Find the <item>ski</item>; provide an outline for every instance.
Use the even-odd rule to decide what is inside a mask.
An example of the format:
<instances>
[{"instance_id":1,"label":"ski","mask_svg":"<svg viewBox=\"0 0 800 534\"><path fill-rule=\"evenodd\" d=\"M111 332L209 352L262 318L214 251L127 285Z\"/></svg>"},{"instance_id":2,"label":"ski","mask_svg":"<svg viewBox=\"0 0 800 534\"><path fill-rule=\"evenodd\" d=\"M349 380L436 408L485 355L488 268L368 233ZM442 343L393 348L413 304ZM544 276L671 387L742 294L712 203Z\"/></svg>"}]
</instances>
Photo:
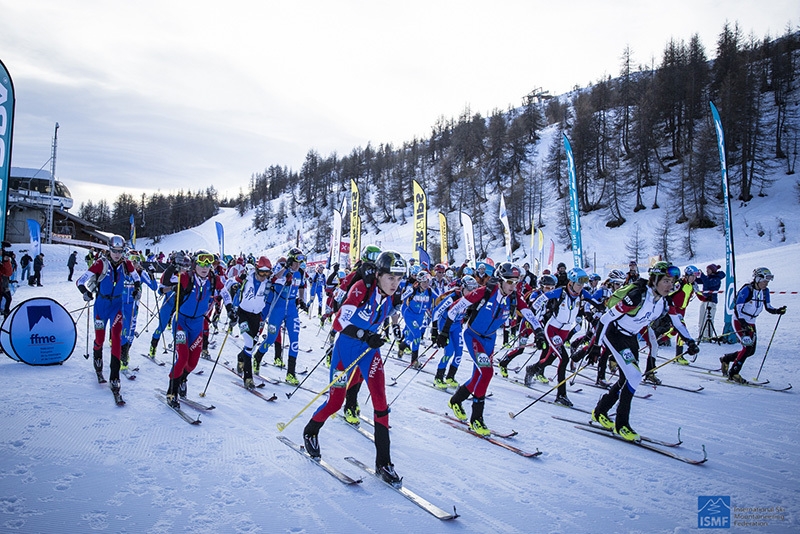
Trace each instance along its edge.
<instances>
[{"instance_id":1,"label":"ski","mask_svg":"<svg viewBox=\"0 0 800 534\"><path fill-rule=\"evenodd\" d=\"M528 398L535 399L540 399L540 402L544 402L552 405L573 410L587 414L591 414L591 410L588 410L574 406L567 406L545 398L539 398L542 396L527 395Z\"/></svg>"},{"instance_id":2,"label":"ski","mask_svg":"<svg viewBox=\"0 0 800 534\"><path fill-rule=\"evenodd\" d=\"M445 417L449 420L469 427L469 423L467 421L463 421L457 418L450 414L442 412L438 412L434 410L427 407L420 406L418 407L421 411L442 417ZM513 430L510 432L505 433L492 430L491 435L499 438L508 439L518 435L517 431Z\"/></svg>"},{"instance_id":3,"label":"ski","mask_svg":"<svg viewBox=\"0 0 800 534\"><path fill-rule=\"evenodd\" d=\"M143 357L152 362L160 366L164 366L167 364L166 363L156 358L155 356L151 356L147 354L141 354Z\"/></svg>"},{"instance_id":4,"label":"ski","mask_svg":"<svg viewBox=\"0 0 800 534\"><path fill-rule=\"evenodd\" d=\"M268 402L273 402L277 400L277 395L273 393L270 397L268 397L255 389L246 388L243 384L237 381L232 381L232 383L243 389Z\"/></svg>"},{"instance_id":5,"label":"ski","mask_svg":"<svg viewBox=\"0 0 800 534\"><path fill-rule=\"evenodd\" d=\"M678 442L672 442L664 441L640 435L640 439L645 442L652 443L652 444L672 448L680 446L682 443L680 427L678 430ZM564 417L552 415L551 418L571 423L575 425L581 425L597 429L611 433L613 433L613 431L600 426L592 421L587 422L575 420Z\"/></svg>"},{"instance_id":6,"label":"ski","mask_svg":"<svg viewBox=\"0 0 800 534\"><path fill-rule=\"evenodd\" d=\"M228 370L230 371L240 378L242 378L242 376L237 370L230 366L229 367L229 362L225 361L224 363L223 361L223 367ZM254 387L258 388L262 388L265 387L265 383L267 382L274 383L268 380L265 380L265 382L260 383ZM262 378L258 375L253 375L255 376L259 376L259 378ZM242 387L244 387L242 383Z\"/></svg>"},{"instance_id":7,"label":"ski","mask_svg":"<svg viewBox=\"0 0 800 534\"><path fill-rule=\"evenodd\" d=\"M362 482L362 479L354 479L340 471L320 458L312 458L307 452L304 447L295 443L283 435L277 437L280 441L307 458L330 474L341 482L347 485L354 485Z\"/></svg>"},{"instance_id":8,"label":"ski","mask_svg":"<svg viewBox=\"0 0 800 534\"><path fill-rule=\"evenodd\" d=\"M536 391L540 391L542 393L546 393L543 391L541 391L533 387L533 385L541 384L546 385L536 380L531 386L525 385L524 381L518 379L513 377L508 377L503 379L514 384ZM583 391L583 388L576 388L578 389L569 390L568 393L579 393Z\"/></svg>"},{"instance_id":9,"label":"ski","mask_svg":"<svg viewBox=\"0 0 800 534\"><path fill-rule=\"evenodd\" d=\"M253 376L258 378L262 380L263 382L273 384L271 385L276 385L280 384L280 381L276 379L262 375L258 373L254 373L254 375Z\"/></svg>"},{"instance_id":10,"label":"ski","mask_svg":"<svg viewBox=\"0 0 800 534\"><path fill-rule=\"evenodd\" d=\"M453 422L448 419L441 419L442 422L456 429L499 446L524 457L536 457L542 454L538 449L534 452L525 451L519 448L499 440L495 439L490 436L482 436L476 433L467 427L458 424Z\"/></svg>"},{"instance_id":11,"label":"ski","mask_svg":"<svg viewBox=\"0 0 800 534\"><path fill-rule=\"evenodd\" d=\"M663 449L651 443L644 441L629 441L618 435L599 428L594 426L575 425L575 428L614 439L650 450L685 463L696 465L702 464L707 461L707 453L704 445L702 446L703 452L703 458L699 460L686 457L679 455L668 449Z\"/></svg>"},{"instance_id":12,"label":"ski","mask_svg":"<svg viewBox=\"0 0 800 534\"><path fill-rule=\"evenodd\" d=\"M359 423L354 424L350 423L342 416L336 418L341 420L346 426L350 427L374 443L375 440L373 432L371 432L362 427Z\"/></svg>"},{"instance_id":13,"label":"ski","mask_svg":"<svg viewBox=\"0 0 800 534\"><path fill-rule=\"evenodd\" d=\"M120 369L120 373L130 380L135 380L136 378L136 374L134 373L138 372L139 368L138 367L133 369L128 368Z\"/></svg>"},{"instance_id":14,"label":"ski","mask_svg":"<svg viewBox=\"0 0 800 534\"><path fill-rule=\"evenodd\" d=\"M452 514L445 511L415 493L404 486L396 486L386 482L378 476L374 469L370 467L353 457L348 456L344 459L379 479L385 484L399 493L424 510L441 520L450 520L459 517L455 509Z\"/></svg>"},{"instance_id":15,"label":"ski","mask_svg":"<svg viewBox=\"0 0 800 534\"><path fill-rule=\"evenodd\" d=\"M155 396L164 404L174 412L180 416L183 420L192 425L198 425L202 422L199 418L199 416L195 419L179 408L174 407L169 404L165 396L157 393Z\"/></svg>"},{"instance_id":16,"label":"ski","mask_svg":"<svg viewBox=\"0 0 800 534\"><path fill-rule=\"evenodd\" d=\"M770 384L769 381L763 382L751 382L741 383L730 380L725 380L725 382L740 386L750 387L757 388L770 391L783 392L788 391L792 389L792 385L790 383L785 386L775 386Z\"/></svg>"},{"instance_id":17,"label":"ski","mask_svg":"<svg viewBox=\"0 0 800 534\"><path fill-rule=\"evenodd\" d=\"M592 381L581 380L580 383L592 387L608 391L613 384L608 384L608 387L603 387L605 386L598 384L590 382ZM647 393L645 394L635 394L635 398L648 399L652 397L652 393Z\"/></svg>"},{"instance_id":18,"label":"ski","mask_svg":"<svg viewBox=\"0 0 800 534\"><path fill-rule=\"evenodd\" d=\"M213 405L208 406L196 401L186 398L180 398L178 401L196 410L201 411L210 411L215 409L215 406ZM166 391L156 388L156 391L162 395L166 396Z\"/></svg>"}]
</instances>

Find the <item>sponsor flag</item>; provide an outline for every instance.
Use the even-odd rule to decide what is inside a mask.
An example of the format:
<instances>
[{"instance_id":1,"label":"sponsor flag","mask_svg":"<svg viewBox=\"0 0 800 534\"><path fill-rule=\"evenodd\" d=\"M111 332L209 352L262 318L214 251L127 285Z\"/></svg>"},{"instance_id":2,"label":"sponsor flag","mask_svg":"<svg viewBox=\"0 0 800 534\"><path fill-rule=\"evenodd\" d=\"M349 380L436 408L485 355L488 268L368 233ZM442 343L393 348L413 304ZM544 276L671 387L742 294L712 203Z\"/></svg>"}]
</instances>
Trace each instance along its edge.
<instances>
[{"instance_id":1,"label":"sponsor flag","mask_svg":"<svg viewBox=\"0 0 800 534\"><path fill-rule=\"evenodd\" d=\"M224 230L223 225L219 222L215 222L216 229L219 249L220 258L224 258L224 241L225 243L224 234Z\"/></svg>"},{"instance_id":2,"label":"sponsor flag","mask_svg":"<svg viewBox=\"0 0 800 534\"><path fill-rule=\"evenodd\" d=\"M31 246L35 257L41 253L41 230L40 223L33 219L27 219L29 229Z\"/></svg>"},{"instance_id":3,"label":"sponsor flag","mask_svg":"<svg viewBox=\"0 0 800 534\"><path fill-rule=\"evenodd\" d=\"M350 262L351 268L357 262L360 256L360 220L359 211L360 195L357 183L351 179L351 186L350 219Z\"/></svg>"},{"instance_id":4,"label":"sponsor flag","mask_svg":"<svg viewBox=\"0 0 800 534\"><path fill-rule=\"evenodd\" d=\"M726 262L725 295L725 307L723 336L727 335L728 342L735 342L736 339L732 324L733 313L736 295L736 285L735 256L729 188L725 150L725 138L720 116L714 104L710 102L711 109L718 142L718 147L721 169L721 178L724 207L723 211L724 217L724 226Z\"/></svg>"},{"instance_id":5,"label":"sponsor flag","mask_svg":"<svg viewBox=\"0 0 800 534\"><path fill-rule=\"evenodd\" d=\"M576 170L572 149L569 141L566 135L563 135L567 162L568 166L569 182L570 208L571 236L573 256L573 262L575 267L583 267L582 249L580 219L578 200Z\"/></svg>"},{"instance_id":6,"label":"sponsor flag","mask_svg":"<svg viewBox=\"0 0 800 534\"><path fill-rule=\"evenodd\" d=\"M132 213L130 216L130 235L129 239L131 247L135 249L136 245L136 238L135 221L134 216Z\"/></svg>"},{"instance_id":7,"label":"sponsor flag","mask_svg":"<svg viewBox=\"0 0 800 534\"><path fill-rule=\"evenodd\" d=\"M5 239L6 220L8 197L8 188L10 176L15 100L13 82L3 62L0 59L0 238Z\"/></svg>"},{"instance_id":8,"label":"sponsor flag","mask_svg":"<svg viewBox=\"0 0 800 534\"><path fill-rule=\"evenodd\" d=\"M501 194L500 201L500 208L499 217L504 229L505 249L506 249L507 261L511 261L512 253L512 247L510 230L506 206L504 200L504 198Z\"/></svg>"},{"instance_id":9,"label":"sponsor flag","mask_svg":"<svg viewBox=\"0 0 800 534\"><path fill-rule=\"evenodd\" d=\"M329 255L327 264L327 268L329 268L333 265L339 263L339 255L341 248L341 237L342 215L340 211L334 208L333 213L333 221Z\"/></svg>"},{"instance_id":10,"label":"sponsor flag","mask_svg":"<svg viewBox=\"0 0 800 534\"><path fill-rule=\"evenodd\" d=\"M447 223L447 219L445 215L441 212L438 213L439 219L441 239L440 248L440 259L442 263L449 264L449 256L448 252L449 248L448 237Z\"/></svg>"},{"instance_id":11,"label":"sponsor flag","mask_svg":"<svg viewBox=\"0 0 800 534\"><path fill-rule=\"evenodd\" d=\"M415 180L413 180L413 198L414 220L414 254L420 262L421 259L418 254L418 249L427 250L427 202L426 195L420 184Z\"/></svg>"},{"instance_id":12,"label":"sponsor flag","mask_svg":"<svg viewBox=\"0 0 800 534\"><path fill-rule=\"evenodd\" d=\"M459 213L464 232L464 240L466 252L466 257L465 261L469 267L476 268L476 260L473 225L471 218L463 212Z\"/></svg>"}]
</instances>

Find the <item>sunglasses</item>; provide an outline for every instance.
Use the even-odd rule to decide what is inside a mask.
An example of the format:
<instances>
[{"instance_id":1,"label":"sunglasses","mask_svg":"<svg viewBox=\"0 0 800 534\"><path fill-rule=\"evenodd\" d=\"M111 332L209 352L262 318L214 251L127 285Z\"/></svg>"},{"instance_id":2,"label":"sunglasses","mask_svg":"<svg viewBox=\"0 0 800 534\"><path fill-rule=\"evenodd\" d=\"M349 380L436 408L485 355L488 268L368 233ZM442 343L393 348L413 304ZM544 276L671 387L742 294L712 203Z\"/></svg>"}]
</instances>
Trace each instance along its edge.
<instances>
[{"instance_id":1,"label":"sunglasses","mask_svg":"<svg viewBox=\"0 0 800 534\"><path fill-rule=\"evenodd\" d=\"M214 261L214 256L211 254L201 254L197 256L195 262L197 266L204 267L208 267L212 265Z\"/></svg>"},{"instance_id":2,"label":"sunglasses","mask_svg":"<svg viewBox=\"0 0 800 534\"><path fill-rule=\"evenodd\" d=\"M578 278L577 283L583 284L587 284L589 281L589 277L587 276L582 276Z\"/></svg>"}]
</instances>

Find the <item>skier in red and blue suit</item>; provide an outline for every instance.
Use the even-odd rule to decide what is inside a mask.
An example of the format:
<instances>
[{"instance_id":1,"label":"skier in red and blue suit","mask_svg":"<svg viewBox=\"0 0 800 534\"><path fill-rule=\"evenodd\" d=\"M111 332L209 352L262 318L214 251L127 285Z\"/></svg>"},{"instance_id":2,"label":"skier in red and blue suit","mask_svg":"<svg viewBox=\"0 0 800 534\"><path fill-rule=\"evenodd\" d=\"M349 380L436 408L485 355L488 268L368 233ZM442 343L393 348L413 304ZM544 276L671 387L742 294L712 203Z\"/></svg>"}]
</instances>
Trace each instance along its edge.
<instances>
[{"instance_id":1,"label":"skier in red and blue suit","mask_svg":"<svg viewBox=\"0 0 800 534\"><path fill-rule=\"evenodd\" d=\"M536 342L540 344L544 343L544 333L541 325L516 289L522 274L521 269L513 263L503 262L495 271L493 276L485 285L466 294L449 309L448 316L437 337L437 346L446 347L449 342L449 332L452 325L459 315L466 313L466 327L463 334L463 340L474 362L473 372L469 381L459 387L448 403L457 418L465 421L468 417L460 404L472 394L473 398L470 428L480 435L486 436L491 433L483 421L484 403L487 389L493 374L493 356L497 330L518 310L524 318L534 329Z\"/></svg>"},{"instance_id":2,"label":"skier in red and blue suit","mask_svg":"<svg viewBox=\"0 0 800 534\"><path fill-rule=\"evenodd\" d=\"M389 484L401 484L391 461L388 414L389 410L386 398L384 369L379 348L384 344L384 338L378 331L384 321L398 310L401 302L396 292L407 267L404 259L395 251L384 251L377 257L375 282L368 287L363 279L355 282L350 289L334 321L334 328L339 334L336 339L331 359L330 376L333 383L329 391L329 398L318 408L305 427L303 433L305 447L310 456L319 458L321 454L318 439L319 431L326 421L341 408L344 402L348 385L364 377L371 395L374 413L376 460L376 472Z\"/></svg>"}]
</instances>

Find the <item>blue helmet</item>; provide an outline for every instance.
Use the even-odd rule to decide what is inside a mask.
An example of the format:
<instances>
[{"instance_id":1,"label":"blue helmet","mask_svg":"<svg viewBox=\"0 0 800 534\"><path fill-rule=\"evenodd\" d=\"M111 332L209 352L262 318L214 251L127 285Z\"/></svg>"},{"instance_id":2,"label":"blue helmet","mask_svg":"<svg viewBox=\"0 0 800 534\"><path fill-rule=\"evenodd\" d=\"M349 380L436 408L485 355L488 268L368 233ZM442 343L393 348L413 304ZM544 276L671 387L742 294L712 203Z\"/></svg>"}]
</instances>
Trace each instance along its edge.
<instances>
[{"instance_id":1,"label":"blue helmet","mask_svg":"<svg viewBox=\"0 0 800 534\"><path fill-rule=\"evenodd\" d=\"M570 282L577 283L585 284L589 282L589 277L585 271L580 268L576 267L571 269L567 272L567 277Z\"/></svg>"}]
</instances>

